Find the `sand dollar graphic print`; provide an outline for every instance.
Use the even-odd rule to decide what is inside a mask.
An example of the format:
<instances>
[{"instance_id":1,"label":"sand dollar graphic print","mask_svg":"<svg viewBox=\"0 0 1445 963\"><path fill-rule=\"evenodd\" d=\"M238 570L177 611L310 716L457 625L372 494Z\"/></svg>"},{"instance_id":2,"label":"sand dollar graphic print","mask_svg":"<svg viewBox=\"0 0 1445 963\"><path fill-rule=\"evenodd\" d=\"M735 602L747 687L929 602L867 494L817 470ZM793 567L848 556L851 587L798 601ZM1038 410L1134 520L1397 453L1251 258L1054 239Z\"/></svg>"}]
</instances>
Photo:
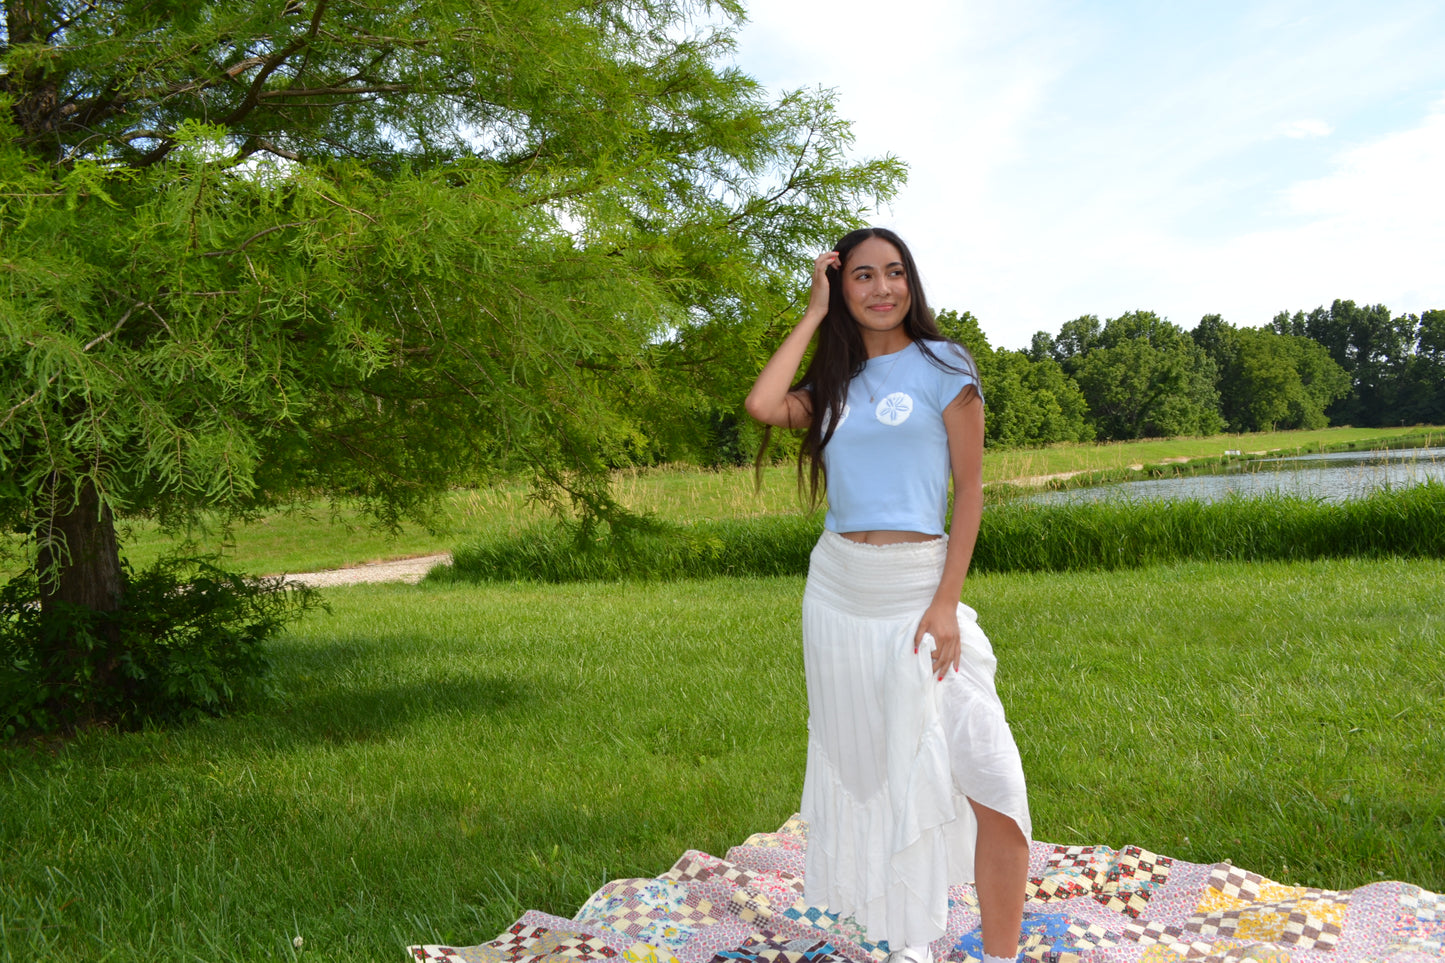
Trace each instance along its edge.
<instances>
[{"instance_id":1,"label":"sand dollar graphic print","mask_svg":"<svg viewBox=\"0 0 1445 963\"><path fill-rule=\"evenodd\" d=\"M875 413L878 420L886 425L893 426L901 425L910 416L913 406L913 401L909 395L903 392L894 392L883 399L878 403Z\"/></svg>"}]
</instances>

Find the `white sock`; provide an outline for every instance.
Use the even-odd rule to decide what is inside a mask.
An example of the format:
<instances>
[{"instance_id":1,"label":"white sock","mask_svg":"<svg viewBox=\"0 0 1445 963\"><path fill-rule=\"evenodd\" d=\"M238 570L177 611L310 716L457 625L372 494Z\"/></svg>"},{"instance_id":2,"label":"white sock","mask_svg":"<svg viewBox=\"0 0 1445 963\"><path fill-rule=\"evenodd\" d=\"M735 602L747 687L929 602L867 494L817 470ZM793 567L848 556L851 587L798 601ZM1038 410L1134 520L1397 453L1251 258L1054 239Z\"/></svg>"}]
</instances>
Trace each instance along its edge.
<instances>
[{"instance_id":1,"label":"white sock","mask_svg":"<svg viewBox=\"0 0 1445 963\"><path fill-rule=\"evenodd\" d=\"M1014 963L1015 957L1007 957L995 956L985 953L983 955L983 963Z\"/></svg>"}]
</instances>

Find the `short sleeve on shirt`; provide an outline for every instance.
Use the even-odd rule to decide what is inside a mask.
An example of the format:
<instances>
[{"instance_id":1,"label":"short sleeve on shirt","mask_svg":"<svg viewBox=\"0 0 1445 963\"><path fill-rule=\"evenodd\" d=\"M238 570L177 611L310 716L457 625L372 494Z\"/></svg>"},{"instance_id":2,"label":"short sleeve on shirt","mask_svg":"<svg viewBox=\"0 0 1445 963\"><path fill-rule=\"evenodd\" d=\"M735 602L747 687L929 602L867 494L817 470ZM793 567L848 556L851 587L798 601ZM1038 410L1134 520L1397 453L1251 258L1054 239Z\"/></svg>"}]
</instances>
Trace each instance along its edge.
<instances>
[{"instance_id":1,"label":"short sleeve on shirt","mask_svg":"<svg viewBox=\"0 0 1445 963\"><path fill-rule=\"evenodd\" d=\"M936 379L936 404L939 410L945 409L966 387L974 386L979 394L980 401L983 402L983 392L976 365L971 356L962 346L946 341L930 342L928 346L942 363L929 362Z\"/></svg>"}]
</instances>

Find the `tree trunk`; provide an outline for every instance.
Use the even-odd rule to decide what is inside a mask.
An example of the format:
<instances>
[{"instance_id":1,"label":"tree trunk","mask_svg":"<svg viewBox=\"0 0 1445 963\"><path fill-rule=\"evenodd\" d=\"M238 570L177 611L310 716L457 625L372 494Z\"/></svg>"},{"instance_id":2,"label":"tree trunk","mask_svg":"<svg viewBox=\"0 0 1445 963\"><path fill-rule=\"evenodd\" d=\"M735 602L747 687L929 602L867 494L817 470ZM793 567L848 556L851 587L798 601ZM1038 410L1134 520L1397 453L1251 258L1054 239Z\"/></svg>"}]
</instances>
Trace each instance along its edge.
<instances>
[{"instance_id":1,"label":"tree trunk","mask_svg":"<svg viewBox=\"0 0 1445 963\"><path fill-rule=\"evenodd\" d=\"M123 590L120 559L113 516L108 506L103 504L93 483L85 478L73 497L66 482L58 482L48 487L42 496L45 501L36 533L40 546L37 556L41 611L48 617L55 612L58 603L68 603L101 612L114 612L120 607Z\"/></svg>"}]
</instances>

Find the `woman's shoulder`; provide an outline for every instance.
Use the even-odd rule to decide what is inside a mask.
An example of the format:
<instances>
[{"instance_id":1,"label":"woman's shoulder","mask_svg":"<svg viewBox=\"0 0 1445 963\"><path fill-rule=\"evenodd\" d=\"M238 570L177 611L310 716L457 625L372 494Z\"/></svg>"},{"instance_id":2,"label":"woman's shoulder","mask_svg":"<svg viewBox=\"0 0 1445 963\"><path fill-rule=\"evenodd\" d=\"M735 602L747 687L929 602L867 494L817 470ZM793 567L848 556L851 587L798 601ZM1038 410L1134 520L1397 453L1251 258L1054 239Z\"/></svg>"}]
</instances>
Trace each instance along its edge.
<instances>
[{"instance_id":1,"label":"woman's shoulder","mask_svg":"<svg viewBox=\"0 0 1445 963\"><path fill-rule=\"evenodd\" d=\"M960 343L944 338L919 340L914 343L920 354L929 360L934 366L953 373L977 377L977 366L971 354L966 347Z\"/></svg>"},{"instance_id":2,"label":"woman's shoulder","mask_svg":"<svg viewBox=\"0 0 1445 963\"><path fill-rule=\"evenodd\" d=\"M920 354L927 359L927 377L931 393L940 408L944 407L963 391L973 387L982 399L982 383L978 368L971 354L963 344L946 339L935 339L918 343Z\"/></svg>"}]
</instances>

